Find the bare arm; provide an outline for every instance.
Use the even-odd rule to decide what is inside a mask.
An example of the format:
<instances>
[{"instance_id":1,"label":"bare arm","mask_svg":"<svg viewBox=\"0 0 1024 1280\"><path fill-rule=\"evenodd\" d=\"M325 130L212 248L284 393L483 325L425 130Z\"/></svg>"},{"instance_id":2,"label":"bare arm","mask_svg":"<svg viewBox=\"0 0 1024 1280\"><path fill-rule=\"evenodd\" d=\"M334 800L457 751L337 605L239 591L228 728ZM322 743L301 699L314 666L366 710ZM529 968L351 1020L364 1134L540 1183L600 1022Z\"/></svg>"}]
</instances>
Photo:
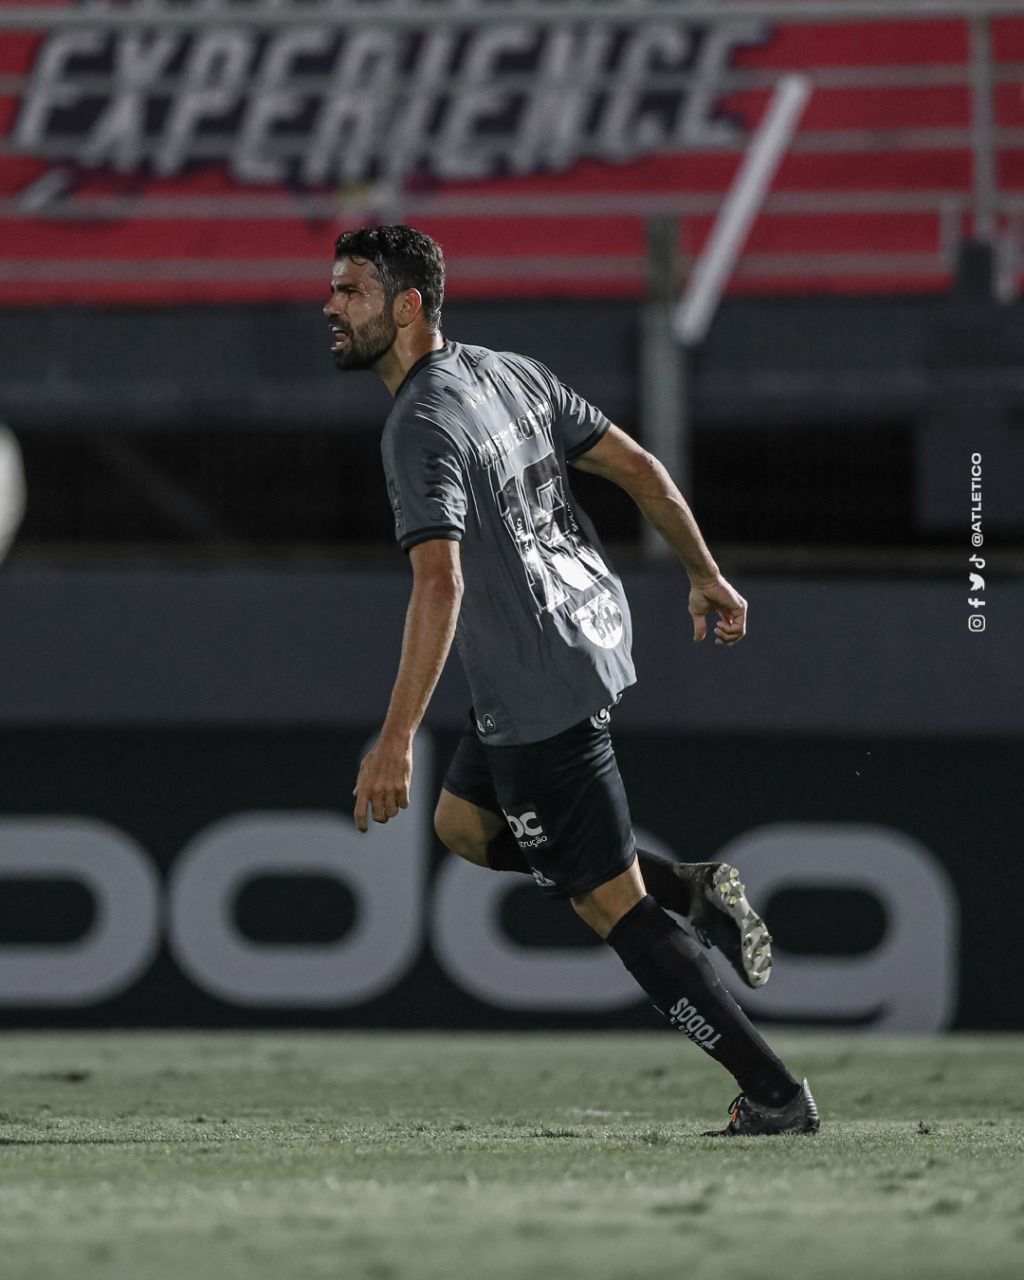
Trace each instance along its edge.
<instances>
[{"instance_id":1,"label":"bare arm","mask_svg":"<svg viewBox=\"0 0 1024 1280\"><path fill-rule=\"evenodd\" d=\"M412 742L443 669L452 642L462 597L462 582L459 543L450 540L434 539L411 548L410 559L414 575L413 588L407 611L400 663L387 714L378 740L362 762L353 794L356 798L354 816L358 830L367 831L369 809L375 821L384 823L408 806L412 769Z\"/></svg>"},{"instance_id":2,"label":"bare arm","mask_svg":"<svg viewBox=\"0 0 1024 1280\"><path fill-rule=\"evenodd\" d=\"M612 425L595 446L574 461L579 469L604 477L623 488L636 503L646 520L657 530L685 567L691 583L689 609L694 621L694 640L703 640L707 630L706 617L712 613L720 614L715 629L715 644L733 644L745 635L747 604L721 574L704 540L691 510L661 462L620 429Z\"/></svg>"}]
</instances>

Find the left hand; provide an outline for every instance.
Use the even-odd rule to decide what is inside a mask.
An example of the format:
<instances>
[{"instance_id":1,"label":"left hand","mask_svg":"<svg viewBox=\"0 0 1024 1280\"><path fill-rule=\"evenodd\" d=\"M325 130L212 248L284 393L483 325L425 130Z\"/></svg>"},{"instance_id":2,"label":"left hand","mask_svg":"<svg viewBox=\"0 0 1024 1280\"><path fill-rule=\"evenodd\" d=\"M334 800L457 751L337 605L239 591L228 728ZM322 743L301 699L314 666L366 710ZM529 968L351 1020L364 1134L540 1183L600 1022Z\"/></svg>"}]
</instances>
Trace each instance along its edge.
<instances>
[{"instance_id":1,"label":"left hand","mask_svg":"<svg viewBox=\"0 0 1024 1280\"><path fill-rule=\"evenodd\" d=\"M356 798L354 810L354 819L358 830L365 833L368 829L368 811L372 811L373 821L383 824L398 815L399 810L408 808L412 771L412 739L386 737L383 733L361 762L353 794Z\"/></svg>"},{"instance_id":2,"label":"left hand","mask_svg":"<svg viewBox=\"0 0 1024 1280\"><path fill-rule=\"evenodd\" d=\"M718 612L719 618L714 627L715 645L733 645L746 635L747 603L723 576L719 575L714 578L692 584L689 599L689 610L694 622L694 641L703 641L707 632L707 615Z\"/></svg>"}]
</instances>

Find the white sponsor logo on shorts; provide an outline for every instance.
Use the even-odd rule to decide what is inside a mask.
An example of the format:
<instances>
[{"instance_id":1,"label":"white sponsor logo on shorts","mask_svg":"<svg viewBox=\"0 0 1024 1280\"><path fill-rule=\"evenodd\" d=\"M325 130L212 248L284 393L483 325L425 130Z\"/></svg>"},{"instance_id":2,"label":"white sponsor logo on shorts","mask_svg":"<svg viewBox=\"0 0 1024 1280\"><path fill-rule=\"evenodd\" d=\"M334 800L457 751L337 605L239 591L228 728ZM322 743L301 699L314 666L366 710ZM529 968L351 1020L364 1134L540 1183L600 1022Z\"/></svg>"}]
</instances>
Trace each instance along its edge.
<instances>
[{"instance_id":1,"label":"white sponsor logo on shorts","mask_svg":"<svg viewBox=\"0 0 1024 1280\"><path fill-rule=\"evenodd\" d=\"M535 811L531 809L524 809L513 813L504 810L507 821L520 848L534 848L540 845L548 843L548 837L541 824Z\"/></svg>"}]
</instances>

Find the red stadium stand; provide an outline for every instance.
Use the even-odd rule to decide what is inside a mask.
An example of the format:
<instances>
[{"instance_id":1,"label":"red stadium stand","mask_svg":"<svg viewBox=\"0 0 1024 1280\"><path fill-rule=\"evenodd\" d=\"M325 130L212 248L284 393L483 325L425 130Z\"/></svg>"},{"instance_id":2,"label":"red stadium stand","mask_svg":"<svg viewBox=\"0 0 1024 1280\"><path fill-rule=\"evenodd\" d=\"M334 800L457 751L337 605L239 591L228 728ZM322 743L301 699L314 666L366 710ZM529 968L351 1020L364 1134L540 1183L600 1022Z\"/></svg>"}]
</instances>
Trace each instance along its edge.
<instances>
[{"instance_id":1,"label":"red stadium stand","mask_svg":"<svg viewBox=\"0 0 1024 1280\"><path fill-rule=\"evenodd\" d=\"M150 136L132 158L100 155L86 133L61 132L63 114L88 111L83 75L111 95L115 64L63 61L66 95L45 107L47 124L32 131L24 123L52 34L7 32L0 48L0 305L62 302L296 300L314 296L322 281L325 246L340 227L372 219L412 221L442 241L452 264L451 291L455 297L641 295L646 278L646 219L655 214L679 215L683 266L699 254L745 147L779 78L794 71L808 75L814 90L731 282L733 293L941 292L950 286L958 241L977 234L999 240L1001 287L1008 296L1019 285L1024 183L1024 17L985 20L980 67L967 6L963 17L782 23L749 30L717 77L707 119L726 123L725 141L654 151L611 162L582 154L563 167L467 180L419 171L397 188L364 183L258 182L238 171L237 148L244 102L258 96L265 48L253 43L252 76L206 122L210 126L175 170L161 176ZM979 210L979 147L991 142L991 210ZM295 160L309 140L284 129L272 140ZM184 83L183 57L163 74L171 99ZM987 137L974 105L989 101L992 127Z\"/></svg>"}]
</instances>

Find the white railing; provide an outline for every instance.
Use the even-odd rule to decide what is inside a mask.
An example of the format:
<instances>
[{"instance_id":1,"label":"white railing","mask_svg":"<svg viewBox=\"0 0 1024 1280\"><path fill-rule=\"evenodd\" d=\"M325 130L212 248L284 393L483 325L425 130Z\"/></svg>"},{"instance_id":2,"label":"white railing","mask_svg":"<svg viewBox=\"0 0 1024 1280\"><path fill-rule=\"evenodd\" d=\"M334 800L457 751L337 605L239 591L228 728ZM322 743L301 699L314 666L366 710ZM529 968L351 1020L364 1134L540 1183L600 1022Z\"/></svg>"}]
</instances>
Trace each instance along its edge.
<instances>
[{"instance_id":1,"label":"white railing","mask_svg":"<svg viewBox=\"0 0 1024 1280\"><path fill-rule=\"evenodd\" d=\"M888 20L1020 16L1024 11L1021 0L574 0L475 0L430 0L429 23L460 27L524 25L562 25L603 21L623 25L652 24L672 20L707 23L745 19L764 22L822 22L881 19ZM310 25L347 26L357 19L363 25L403 29L423 27L425 10L414 0L305 0L289 8L276 0L229 0L213 9L200 0L193 3L162 0L89 0L67 8L7 2L0 9L0 30L60 30L101 25L110 30L153 28L191 30L228 19L233 27L277 30Z\"/></svg>"}]
</instances>

